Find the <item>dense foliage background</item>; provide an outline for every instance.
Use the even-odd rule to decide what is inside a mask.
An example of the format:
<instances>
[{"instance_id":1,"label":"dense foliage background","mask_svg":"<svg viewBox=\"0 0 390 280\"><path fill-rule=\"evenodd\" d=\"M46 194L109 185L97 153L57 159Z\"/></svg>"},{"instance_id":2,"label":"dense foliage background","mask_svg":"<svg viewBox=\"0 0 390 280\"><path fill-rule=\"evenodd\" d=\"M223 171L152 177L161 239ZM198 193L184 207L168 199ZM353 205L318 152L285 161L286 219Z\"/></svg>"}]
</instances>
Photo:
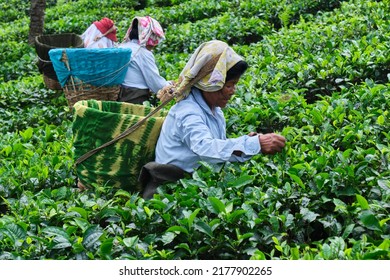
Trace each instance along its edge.
<instances>
[{"instance_id":1,"label":"dense foliage background","mask_svg":"<svg viewBox=\"0 0 390 280\"><path fill-rule=\"evenodd\" d=\"M390 92L390 2L361 0L339 1L311 0L234 0L230 1L198 0L185 1L167 0L131 1L66 0L48 1L45 22L45 34L72 32L80 34L94 21L104 16L114 19L119 29L119 38L123 37L134 15L149 15L160 21L166 32L166 41L154 52L162 75L169 79L176 79L189 56L199 44L207 40L218 39L226 41L249 62L250 69L241 80L236 96L225 111L228 124L228 134L232 137L253 131L277 131L289 140L283 153L273 156L258 155L244 164L227 164L217 173L205 164L188 179L161 187L153 199L145 201L137 194L104 186L97 186L92 190L79 192L76 186L72 145L72 115L62 91L47 90L36 65L37 58L34 46L28 46L29 0L0 0L0 214L0 259L366 259L390 259L390 122L389 118Z\"/></svg>"}]
</instances>

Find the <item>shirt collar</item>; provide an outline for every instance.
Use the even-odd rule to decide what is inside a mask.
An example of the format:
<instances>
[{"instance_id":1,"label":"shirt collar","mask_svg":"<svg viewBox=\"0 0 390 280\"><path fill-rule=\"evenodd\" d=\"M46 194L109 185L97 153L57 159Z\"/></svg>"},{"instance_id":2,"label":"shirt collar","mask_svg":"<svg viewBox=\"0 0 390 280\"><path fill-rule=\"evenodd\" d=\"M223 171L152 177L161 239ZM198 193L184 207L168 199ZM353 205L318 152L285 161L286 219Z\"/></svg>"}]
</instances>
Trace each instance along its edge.
<instances>
[{"instance_id":1,"label":"shirt collar","mask_svg":"<svg viewBox=\"0 0 390 280\"><path fill-rule=\"evenodd\" d=\"M198 88L194 87L192 89L192 93L191 93L194 99L204 111L210 115L214 115L211 109L208 105L203 97L201 92Z\"/></svg>"}]
</instances>

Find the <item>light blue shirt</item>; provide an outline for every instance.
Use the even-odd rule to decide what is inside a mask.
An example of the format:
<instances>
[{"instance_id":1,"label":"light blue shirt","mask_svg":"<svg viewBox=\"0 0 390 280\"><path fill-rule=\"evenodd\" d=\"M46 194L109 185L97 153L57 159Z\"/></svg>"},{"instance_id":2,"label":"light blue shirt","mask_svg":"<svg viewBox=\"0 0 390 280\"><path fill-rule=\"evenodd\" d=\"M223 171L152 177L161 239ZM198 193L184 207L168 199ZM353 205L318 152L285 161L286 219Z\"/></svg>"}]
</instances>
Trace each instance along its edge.
<instances>
[{"instance_id":1,"label":"light blue shirt","mask_svg":"<svg viewBox=\"0 0 390 280\"><path fill-rule=\"evenodd\" d=\"M155 162L165 164L172 164L186 171L191 173L200 166L199 162L204 161L214 165L219 165L228 161L234 162L235 161L244 162L260 152L260 144L257 136L251 136L246 135L235 138L226 139L226 122L222 111L220 107L216 107L213 113L205 101L199 89L193 87L190 94L187 98L172 106L163 124L156 148L156 155ZM233 155L233 151L241 151L243 155L239 156Z\"/></svg>"},{"instance_id":2,"label":"light blue shirt","mask_svg":"<svg viewBox=\"0 0 390 280\"><path fill-rule=\"evenodd\" d=\"M170 82L166 81L167 80L160 76L159 71L157 67L153 53L145 47L141 47L137 42L137 40L132 40L129 42L124 43L119 46L121 48L129 48L132 50L132 54L131 61L129 65L122 85L126 87L132 87L140 89L149 89L153 92L156 93Z\"/></svg>"}]
</instances>

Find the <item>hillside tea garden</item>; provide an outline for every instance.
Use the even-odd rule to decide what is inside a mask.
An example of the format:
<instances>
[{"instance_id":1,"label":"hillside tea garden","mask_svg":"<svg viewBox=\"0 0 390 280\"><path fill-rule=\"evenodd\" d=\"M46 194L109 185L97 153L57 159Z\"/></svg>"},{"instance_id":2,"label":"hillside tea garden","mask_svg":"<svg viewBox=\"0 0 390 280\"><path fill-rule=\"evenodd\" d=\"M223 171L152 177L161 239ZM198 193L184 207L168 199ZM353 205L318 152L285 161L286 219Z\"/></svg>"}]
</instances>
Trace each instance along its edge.
<instances>
[{"instance_id":1,"label":"hillside tea garden","mask_svg":"<svg viewBox=\"0 0 390 280\"><path fill-rule=\"evenodd\" d=\"M251 65L241 79L234 98L225 110L228 137L233 137L255 131L262 133L273 131L285 136L288 141L283 152L273 156L259 154L243 164L227 163L217 173L206 162L189 178L161 186L151 200L144 200L138 193L104 184L98 184L85 191L79 191L75 172L72 124L74 116L62 90L47 89L37 66L37 55L34 46L28 43L30 0L0 0L0 249L0 260L72 259L77 260L152 259L158 260L197 259L291 260L390 260L390 1L351 0L347 1L303 0L191 0L186 1L166 0L132 1L65 0L46 1L44 34L81 33L96 19L107 17L114 19L118 29L118 38L124 37L131 18L137 15L150 15L161 23L167 36L154 53L161 75L170 80L175 80L198 44L213 39L224 40Z\"/></svg>"}]
</instances>

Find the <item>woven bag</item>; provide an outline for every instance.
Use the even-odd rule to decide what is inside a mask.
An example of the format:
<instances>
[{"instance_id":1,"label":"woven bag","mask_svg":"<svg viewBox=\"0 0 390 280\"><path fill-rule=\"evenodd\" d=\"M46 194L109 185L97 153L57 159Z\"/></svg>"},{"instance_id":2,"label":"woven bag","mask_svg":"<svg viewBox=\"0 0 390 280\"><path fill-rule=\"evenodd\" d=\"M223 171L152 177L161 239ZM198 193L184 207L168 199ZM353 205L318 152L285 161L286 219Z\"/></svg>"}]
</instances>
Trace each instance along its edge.
<instances>
[{"instance_id":1,"label":"woven bag","mask_svg":"<svg viewBox=\"0 0 390 280\"><path fill-rule=\"evenodd\" d=\"M76 170L79 181L84 185L89 187L95 184L102 186L116 187L125 189L131 192L136 192L140 191L140 186L138 182L139 173L143 165L154 160L155 147L166 114L165 111L160 111L152 117L147 118L145 123L135 131L124 138L94 154L76 166ZM74 106L73 136L74 158L77 159L82 155L95 148L113 139L140 120L154 109L151 107L128 103L105 101L88 100L86 101L78 101Z\"/></svg>"}]
</instances>

